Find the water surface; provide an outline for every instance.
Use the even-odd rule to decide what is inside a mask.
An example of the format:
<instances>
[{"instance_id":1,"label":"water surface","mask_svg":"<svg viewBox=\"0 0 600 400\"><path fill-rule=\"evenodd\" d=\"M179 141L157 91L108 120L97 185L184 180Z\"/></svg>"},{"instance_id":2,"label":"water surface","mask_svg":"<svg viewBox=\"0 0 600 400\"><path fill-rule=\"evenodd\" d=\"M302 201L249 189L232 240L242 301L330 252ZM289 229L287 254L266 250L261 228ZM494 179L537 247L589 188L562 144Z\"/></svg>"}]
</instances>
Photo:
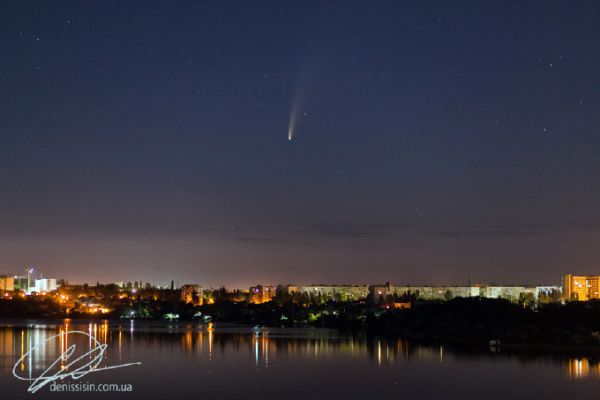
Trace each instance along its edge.
<instances>
[{"instance_id":1,"label":"water surface","mask_svg":"<svg viewBox=\"0 0 600 400\"><path fill-rule=\"evenodd\" d=\"M401 340L388 340L343 334L332 330L276 328L262 329L221 324L167 323L131 321L101 322L59 321L0 322L0 385L4 398L103 398L162 399L181 396L208 397L224 399L371 399L379 397L433 399L476 398L495 399L568 398L587 399L600 398L600 360L582 356L539 354L532 356L516 356L498 352L467 352L442 346L421 345ZM139 366L90 373L77 381L96 384L132 385L133 392L92 393L71 392L63 393L51 392L47 386L33 394L27 393L29 383L17 380L13 375L13 366L19 375L36 377L57 359L57 368L69 369L69 361L60 356L73 344L77 345L76 354L83 354L103 344L108 345L99 362L99 367L141 361ZM32 347L47 342L28 358L27 353ZM82 331L90 336L68 333L73 331ZM61 382L77 382L68 377Z\"/></svg>"}]
</instances>

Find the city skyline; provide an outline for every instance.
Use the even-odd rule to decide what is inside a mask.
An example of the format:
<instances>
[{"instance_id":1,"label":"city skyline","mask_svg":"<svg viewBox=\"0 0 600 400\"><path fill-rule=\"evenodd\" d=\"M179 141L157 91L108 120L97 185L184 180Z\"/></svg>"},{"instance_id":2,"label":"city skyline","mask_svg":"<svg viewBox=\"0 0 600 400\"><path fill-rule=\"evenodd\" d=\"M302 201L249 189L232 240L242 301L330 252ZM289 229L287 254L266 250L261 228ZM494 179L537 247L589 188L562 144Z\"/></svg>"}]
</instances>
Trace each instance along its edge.
<instances>
[{"instance_id":1,"label":"city skyline","mask_svg":"<svg viewBox=\"0 0 600 400\"><path fill-rule=\"evenodd\" d=\"M403 280L378 280L368 279L361 281L352 281L341 279L333 281L294 281L286 280L276 281L272 279L245 282L237 285L223 283L215 284L199 279L191 279L184 281L173 279L155 281L143 278L131 279L116 279L105 281L86 280L82 281L72 280L67 276L59 275L49 277L42 272L34 270L31 266L19 272L0 271L0 290L2 286L1 281L6 278L13 278L23 280L30 280L32 288L36 281L49 279L56 282L65 282L70 285L82 285L86 284L93 285L97 284L106 285L116 284L122 286L130 284L142 286L148 284L157 287L167 288L173 285L177 288L190 284L201 284L205 287L215 289L224 288L237 290L254 286L295 286L299 287L316 286L368 286L386 284L405 286L437 286L460 287L503 286L522 286L526 287L555 285L560 286L566 276L596 276L596 274L583 275L570 273L565 275L564 273L552 281L524 281L524 280L508 282L489 280L477 280L468 275L465 281L450 282L431 280L422 282Z\"/></svg>"},{"instance_id":2,"label":"city skyline","mask_svg":"<svg viewBox=\"0 0 600 400\"><path fill-rule=\"evenodd\" d=\"M345 5L323 2L253 3L233 2L173 4L151 1L141 4L10 2L2 3L0 46L0 103L0 271L17 271L34 264L48 275L80 282L132 280L195 282L240 287L263 282L368 282L463 283L468 280L487 282L555 282L566 270L594 274L600 264L599 161L600 102L600 10L594 2L558 2L356 3Z\"/></svg>"}]
</instances>

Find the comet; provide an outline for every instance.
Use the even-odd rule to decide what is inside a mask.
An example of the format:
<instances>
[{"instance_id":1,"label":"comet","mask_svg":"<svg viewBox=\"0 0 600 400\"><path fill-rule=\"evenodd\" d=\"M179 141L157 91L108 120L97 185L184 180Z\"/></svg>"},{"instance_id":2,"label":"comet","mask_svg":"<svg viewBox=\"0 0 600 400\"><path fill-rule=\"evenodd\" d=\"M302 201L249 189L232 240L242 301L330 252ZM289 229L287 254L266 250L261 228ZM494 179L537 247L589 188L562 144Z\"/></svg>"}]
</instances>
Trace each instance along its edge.
<instances>
[{"instance_id":1,"label":"comet","mask_svg":"<svg viewBox=\"0 0 600 400\"><path fill-rule=\"evenodd\" d=\"M305 61L301 66L299 70L291 105L288 128L288 141L292 141L295 137L299 128L301 127L307 114L305 111L305 100L310 97L314 83L312 77L315 74L312 72L314 68L309 67L315 62Z\"/></svg>"},{"instance_id":2,"label":"comet","mask_svg":"<svg viewBox=\"0 0 600 400\"><path fill-rule=\"evenodd\" d=\"M298 102L298 97L297 95L294 99L291 109L290 114L288 129L288 141L292 141L293 137L294 139L295 132L297 125L298 116L300 109L299 100Z\"/></svg>"}]
</instances>

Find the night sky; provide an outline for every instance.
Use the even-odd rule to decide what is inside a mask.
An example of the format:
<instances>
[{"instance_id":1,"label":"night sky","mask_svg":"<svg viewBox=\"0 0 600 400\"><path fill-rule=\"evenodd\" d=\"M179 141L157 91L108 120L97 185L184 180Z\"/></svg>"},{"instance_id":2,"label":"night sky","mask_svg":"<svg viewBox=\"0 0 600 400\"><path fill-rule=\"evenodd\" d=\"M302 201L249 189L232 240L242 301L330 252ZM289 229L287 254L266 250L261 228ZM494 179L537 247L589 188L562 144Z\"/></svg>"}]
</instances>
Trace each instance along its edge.
<instances>
[{"instance_id":1,"label":"night sky","mask_svg":"<svg viewBox=\"0 0 600 400\"><path fill-rule=\"evenodd\" d=\"M561 273L600 273L600 3L596 1L345 2L315 1L282 2L22 1L2 1L0 16L0 273L19 273L29 264L48 277L65 278L72 282L149 281L241 286L259 283L327 283L466 284L469 273L472 282L521 283L559 283ZM294 120L292 141L287 140L291 116Z\"/></svg>"}]
</instances>

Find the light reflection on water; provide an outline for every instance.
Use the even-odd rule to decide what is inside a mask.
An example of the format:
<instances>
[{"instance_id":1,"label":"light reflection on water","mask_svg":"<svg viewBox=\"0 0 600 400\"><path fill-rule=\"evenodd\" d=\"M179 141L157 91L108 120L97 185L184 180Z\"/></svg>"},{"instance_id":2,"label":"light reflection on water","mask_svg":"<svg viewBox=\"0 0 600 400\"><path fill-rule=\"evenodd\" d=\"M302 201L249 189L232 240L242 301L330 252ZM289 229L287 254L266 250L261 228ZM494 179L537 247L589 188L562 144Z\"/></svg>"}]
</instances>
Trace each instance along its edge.
<instances>
[{"instance_id":1,"label":"light reflection on water","mask_svg":"<svg viewBox=\"0 0 600 400\"><path fill-rule=\"evenodd\" d=\"M152 323L135 321L113 322L106 321L85 323L66 320L55 324L35 323L24 325L0 325L0 373L10 373L16 361L29 351L34 345L45 342L54 335L58 335L56 339L48 341L41 351L35 351L31 357L25 357L18 368L30 375L47 367L48 363L60 358L60 366L64 369L67 360L62 356L73 341L91 350L96 344L92 337L100 343L110 345L105 358L111 353L115 360L123 361L123 355L128 354L135 345L134 339L142 341L144 348L161 348L178 342L182 355L189 356L205 354L209 360L218 355L224 355L229 351L248 353L254 361L255 367L268 368L270 357L275 353L278 357L319 359L340 356L369 359L376 367L385 367L401 361L413 359L433 361L443 364L448 350L441 346L416 345L402 339L390 340L343 335L331 330L280 328L252 328L229 325L182 323ZM561 368L569 378L600 378L600 361L585 357L552 357L546 360ZM66 333L75 330L88 332L90 337L84 345L80 338ZM492 357L483 353L484 357Z\"/></svg>"},{"instance_id":2,"label":"light reflection on water","mask_svg":"<svg viewBox=\"0 0 600 400\"><path fill-rule=\"evenodd\" d=\"M569 358L565 364L565 370L569 377L574 378L585 378L589 377L600 378L600 361L593 361L585 357L578 357L576 358Z\"/></svg>"},{"instance_id":3,"label":"light reflection on water","mask_svg":"<svg viewBox=\"0 0 600 400\"><path fill-rule=\"evenodd\" d=\"M394 394L397 390L423 398L443 398L447 392L467 398L476 390L487 390L489 400L525 398L530 391L547 391L553 393L549 398L574 393L585 399L600 388L600 362L594 357L542 354L510 354L502 349L495 352L434 345L424 345L400 339L391 340L363 335L350 335L331 330L303 328L255 328L221 324L197 324L185 322L95 321L91 322L65 320L54 323L30 321L11 324L0 321L0 387L8 389L7 395L26 395L26 384L18 381L11 375L14 364L34 346L56 336L45 346L16 365L20 376L36 376L58 358L60 368L69 371L69 360L60 357L71 345L76 344L78 354L83 354L99 345L108 345L99 367L141 361L141 366L90 375L85 378L92 382L129 383L135 385L136 398L163 398L196 390L220 398L239 398L240 393L248 394L247 398L254 398L260 393L266 393L261 400L277 398L281 390L290 391L288 399L333 398L363 399ZM35 395L41 399L54 398L55 394L44 389ZM80 330L92 336L72 334ZM98 393L91 398L106 398ZM74 397L90 399L81 394Z\"/></svg>"}]
</instances>

